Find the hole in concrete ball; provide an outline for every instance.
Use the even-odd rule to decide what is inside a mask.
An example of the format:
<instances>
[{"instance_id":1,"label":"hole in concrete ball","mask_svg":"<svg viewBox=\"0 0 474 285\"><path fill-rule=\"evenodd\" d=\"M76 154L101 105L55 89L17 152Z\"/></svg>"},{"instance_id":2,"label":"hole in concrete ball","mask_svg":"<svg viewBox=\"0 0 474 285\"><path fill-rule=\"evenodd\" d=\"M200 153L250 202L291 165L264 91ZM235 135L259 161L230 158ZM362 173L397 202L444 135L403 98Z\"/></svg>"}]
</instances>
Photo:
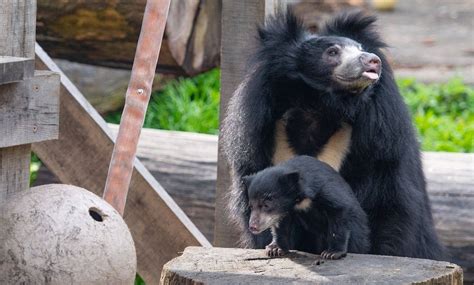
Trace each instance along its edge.
<instances>
[{"instance_id":1,"label":"hole in concrete ball","mask_svg":"<svg viewBox=\"0 0 474 285\"><path fill-rule=\"evenodd\" d=\"M101 222L103 222L103 216L99 209L95 208L90 208L89 211L90 216L96 221Z\"/></svg>"}]
</instances>

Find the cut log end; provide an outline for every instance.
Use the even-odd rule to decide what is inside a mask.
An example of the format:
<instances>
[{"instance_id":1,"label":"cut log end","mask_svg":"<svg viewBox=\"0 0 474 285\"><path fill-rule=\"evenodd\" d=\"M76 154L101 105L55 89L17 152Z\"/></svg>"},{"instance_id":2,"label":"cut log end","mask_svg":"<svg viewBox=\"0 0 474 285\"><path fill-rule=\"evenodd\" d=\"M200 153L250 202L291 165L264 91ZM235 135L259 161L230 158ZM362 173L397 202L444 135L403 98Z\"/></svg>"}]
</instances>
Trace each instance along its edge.
<instances>
[{"instance_id":1,"label":"cut log end","mask_svg":"<svg viewBox=\"0 0 474 285\"><path fill-rule=\"evenodd\" d=\"M462 269L457 265L447 262L401 257L350 254L342 260L322 260L319 256L302 252L293 251L283 258L267 258L262 250L219 248L187 247L181 256L169 261L163 268L161 279L161 284L292 284L326 284L330 283L339 284L462 284L463 280Z\"/></svg>"}]
</instances>

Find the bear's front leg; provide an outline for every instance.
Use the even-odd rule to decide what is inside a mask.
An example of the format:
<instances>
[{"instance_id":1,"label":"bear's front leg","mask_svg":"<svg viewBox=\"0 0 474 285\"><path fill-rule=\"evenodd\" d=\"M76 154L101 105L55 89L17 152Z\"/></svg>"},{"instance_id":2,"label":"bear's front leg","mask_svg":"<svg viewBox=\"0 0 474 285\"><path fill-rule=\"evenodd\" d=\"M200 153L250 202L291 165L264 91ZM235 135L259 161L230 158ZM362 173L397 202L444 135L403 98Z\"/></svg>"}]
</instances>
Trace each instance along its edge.
<instances>
[{"instance_id":1,"label":"bear's front leg","mask_svg":"<svg viewBox=\"0 0 474 285\"><path fill-rule=\"evenodd\" d=\"M274 257L283 256L287 251L288 250L284 250L280 245L279 247L278 241L282 242L282 238L280 237L279 239L278 234L278 228L274 225L271 229L272 236L272 240L270 244L269 244L265 247L265 251L266 255L270 257Z\"/></svg>"},{"instance_id":2,"label":"bear's front leg","mask_svg":"<svg viewBox=\"0 0 474 285\"><path fill-rule=\"evenodd\" d=\"M266 255L270 257L277 257L285 255L289 249L289 238L288 234L287 227L284 223L280 223L280 225L274 226L271 229L272 236L272 240L270 244L268 244L265 248Z\"/></svg>"},{"instance_id":3,"label":"bear's front leg","mask_svg":"<svg viewBox=\"0 0 474 285\"><path fill-rule=\"evenodd\" d=\"M332 219L329 219L328 235L327 237L328 249L324 251L320 254L322 258L327 259L340 259L346 256L347 254L349 238L350 238L350 231L348 230L344 219L342 218L333 217Z\"/></svg>"}]
</instances>

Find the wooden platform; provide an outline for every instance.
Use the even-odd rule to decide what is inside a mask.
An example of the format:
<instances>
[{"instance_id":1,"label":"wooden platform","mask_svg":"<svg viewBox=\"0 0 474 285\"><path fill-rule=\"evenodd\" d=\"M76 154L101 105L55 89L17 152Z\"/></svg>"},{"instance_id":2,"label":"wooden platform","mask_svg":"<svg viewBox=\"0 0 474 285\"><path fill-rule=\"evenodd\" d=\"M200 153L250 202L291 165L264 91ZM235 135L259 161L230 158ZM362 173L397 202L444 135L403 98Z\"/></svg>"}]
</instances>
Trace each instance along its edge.
<instances>
[{"instance_id":1,"label":"wooden platform","mask_svg":"<svg viewBox=\"0 0 474 285\"><path fill-rule=\"evenodd\" d=\"M411 258L368 255L349 254L346 258L339 260L321 260L319 256L300 252L291 252L287 257L277 258L269 258L265 256L263 250L256 250L217 248L187 247L182 255L164 265L161 277L161 284L394 284L462 284L463 277L461 268L453 263Z\"/></svg>"}]
</instances>

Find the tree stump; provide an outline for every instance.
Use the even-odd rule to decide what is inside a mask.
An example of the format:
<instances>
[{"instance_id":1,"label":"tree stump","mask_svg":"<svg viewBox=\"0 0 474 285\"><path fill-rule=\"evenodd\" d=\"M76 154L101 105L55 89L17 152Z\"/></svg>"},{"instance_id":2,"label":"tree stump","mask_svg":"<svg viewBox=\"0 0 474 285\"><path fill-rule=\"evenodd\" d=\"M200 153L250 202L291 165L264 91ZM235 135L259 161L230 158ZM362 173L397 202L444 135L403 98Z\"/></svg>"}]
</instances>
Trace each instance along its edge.
<instances>
[{"instance_id":1,"label":"tree stump","mask_svg":"<svg viewBox=\"0 0 474 285\"><path fill-rule=\"evenodd\" d=\"M457 265L447 262L401 257L351 254L341 260L321 260L320 256L296 251L290 252L287 256L280 258L269 258L265 256L263 250L255 250L231 248L216 248L188 247L181 256L169 261L163 268L161 279L161 284L287 284L410 284L462 284L463 280L462 269Z\"/></svg>"}]
</instances>

